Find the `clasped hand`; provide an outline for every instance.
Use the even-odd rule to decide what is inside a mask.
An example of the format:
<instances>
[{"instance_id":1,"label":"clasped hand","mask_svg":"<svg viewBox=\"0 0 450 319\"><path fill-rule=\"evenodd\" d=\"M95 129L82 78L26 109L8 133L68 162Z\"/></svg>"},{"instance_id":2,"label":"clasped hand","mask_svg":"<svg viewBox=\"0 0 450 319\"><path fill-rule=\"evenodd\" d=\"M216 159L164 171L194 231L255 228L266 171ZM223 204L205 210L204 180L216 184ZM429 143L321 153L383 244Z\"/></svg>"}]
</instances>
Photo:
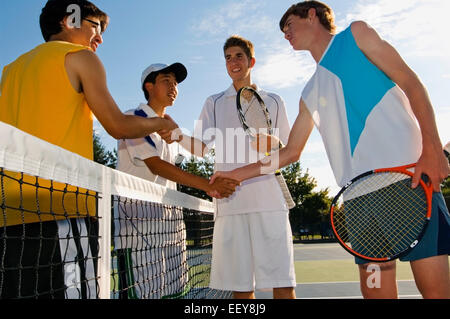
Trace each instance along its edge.
<instances>
[{"instance_id":1,"label":"clasped hand","mask_svg":"<svg viewBox=\"0 0 450 319\"><path fill-rule=\"evenodd\" d=\"M222 177L216 177L213 182L209 184L209 189L207 192L208 195L219 199L224 198L226 198L233 194L236 189L236 187L240 185L241 184L237 181L233 179Z\"/></svg>"},{"instance_id":2,"label":"clasped hand","mask_svg":"<svg viewBox=\"0 0 450 319\"><path fill-rule=\"evenodd\" d=\"M163 129L156 132L161 136L161 138L168 144L170 144L174 142L180 142L183 136L182 132L181 130L173 119L167 114L165 114L163 118L167 120L170 125L169 124L170 129Z\"/></svg>"}]
</instances>

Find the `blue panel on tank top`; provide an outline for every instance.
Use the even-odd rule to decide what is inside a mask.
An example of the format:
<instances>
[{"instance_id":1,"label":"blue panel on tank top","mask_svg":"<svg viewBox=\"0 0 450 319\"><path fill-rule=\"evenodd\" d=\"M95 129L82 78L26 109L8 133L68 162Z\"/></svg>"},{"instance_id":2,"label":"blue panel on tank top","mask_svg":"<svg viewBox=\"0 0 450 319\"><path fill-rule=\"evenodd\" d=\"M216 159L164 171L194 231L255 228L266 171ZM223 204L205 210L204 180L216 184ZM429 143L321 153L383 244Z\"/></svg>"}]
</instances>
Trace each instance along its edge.
<instances>
[{"instance_id":1,"label":"blue panel on tank top","mask_svg":"<svg viewBox=\"0 0 450 319\"><path fill-rule=\"evenodd\" d=\"M389 90L395 86L395 83L391 80L366 57L357 45L349 26L346 30L336 35L330 47L319 64L337 76L341 80L344 95L350 142L352 156L364 129L367 118L372 110Z\"/></svg>"}]
</instances>

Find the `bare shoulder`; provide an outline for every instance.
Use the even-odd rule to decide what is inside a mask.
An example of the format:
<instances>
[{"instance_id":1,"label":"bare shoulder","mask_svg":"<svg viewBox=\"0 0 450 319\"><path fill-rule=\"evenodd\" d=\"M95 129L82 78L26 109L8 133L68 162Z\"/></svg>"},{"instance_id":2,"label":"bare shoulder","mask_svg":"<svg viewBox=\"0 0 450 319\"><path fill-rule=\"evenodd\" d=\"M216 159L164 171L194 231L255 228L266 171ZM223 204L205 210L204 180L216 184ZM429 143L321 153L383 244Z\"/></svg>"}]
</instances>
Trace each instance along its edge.
<instances>
[{"instance_id":1,"label":"bare shoulder","mask_svg":"<svg viewBox=\"0 0 450 319\"><path fill-rule=\"evenodd\" d=\"M368 32L374 31L374 30L367 22L363 21L359 20L361 21L355 21L351 23L351 30L354 36L358 36L366 34Z\"/></svg>"},{"instance_id":2,"label":"bare shoulder","mask_svg":"<svg viewBox=\"0 0 450 319\"><path fill-rule=\"evenodd\" d=\"M98 69L99 67L104 68L100 60L96 54L90 50L82 50L74 52L68 53L66 56L66 67L70 68L74 70L93 69Z\"/></svg>"},{"instance_id":3,"label":"bare shoulder","mask_svg":"<svg viewBox=\"0 0 450 319\"><path fill-rule=\"evenodd\" d=\"M356 21L351 24L351 30L354 38L357 44L363 51L373 49L377 47L381 44L382 40L374 28L364 21Z\"/></svg>"}]
</instances>

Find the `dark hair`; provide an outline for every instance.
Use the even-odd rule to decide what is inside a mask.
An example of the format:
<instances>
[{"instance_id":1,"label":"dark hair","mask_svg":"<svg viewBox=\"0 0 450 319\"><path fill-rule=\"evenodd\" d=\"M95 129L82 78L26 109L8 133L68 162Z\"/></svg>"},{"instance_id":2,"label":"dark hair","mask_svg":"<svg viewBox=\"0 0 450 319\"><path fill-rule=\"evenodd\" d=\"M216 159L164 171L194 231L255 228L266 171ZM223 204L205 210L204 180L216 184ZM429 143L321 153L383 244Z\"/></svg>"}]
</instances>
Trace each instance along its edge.
<instances>
[{"instance_id":1,"label":"dark hair","mask_svg":"<svg viewBox=\"0 0 450 319\"><path fill-rule=\"evenodd\" d=\"M232 47L237 46L243 49L243 50L249 59L253 58L254 56L254 47L251 41L248 40L238 35L234 35L230 37L229 37L226 41L223 48L224 53L228 48Z\"/></svg>"},{"instance_id":2,"label":"dark hair","mask_svg":"<svg viewBox=\"0 0 450 319\"><path fill-rule=\"evenodd\" d=\"M327 5L319 1L304 1L293 5L287 10L281 19L279 25L282 32L287 20L290 15L295 15L301 18L307 18L309 9L314 8L316 11L316 15L319 19L320 22L329 32L334 34L336 32L336 28L334 20L334 14L332 9Z\"/></svg>"},{"instance_id":3,"label":"dark hair","mask_svg":"<svg viewBox=\"0 0 450 319\"><path fill-rule=\"evenodd\" d=\"M149 94L145 87L145 83L149 83L147 82L154 84L156 83L156 79L157 75L161 73L162 72L151 72L144 80L142 85L142 89L144 93L145 99L148 100L149 98Z\"/></svg>"},{"instance_id":4,"label":"dark hair","mask_svg":"<svg viewBox=\"0 0 450 319\"><path fill-rule=\"evenodd\" d=\"M67 12L69 5L78 5L80 9L81 19L92 17L99 18L102 32L106 29L110 18L102 11L92 3L86 0L48 0L48 1L42 10L39 21L42 34L45 41L49 41L50 37L62 31L61 21L66 17L72 14L72 12Z\"/></svg>"}]
</instances>

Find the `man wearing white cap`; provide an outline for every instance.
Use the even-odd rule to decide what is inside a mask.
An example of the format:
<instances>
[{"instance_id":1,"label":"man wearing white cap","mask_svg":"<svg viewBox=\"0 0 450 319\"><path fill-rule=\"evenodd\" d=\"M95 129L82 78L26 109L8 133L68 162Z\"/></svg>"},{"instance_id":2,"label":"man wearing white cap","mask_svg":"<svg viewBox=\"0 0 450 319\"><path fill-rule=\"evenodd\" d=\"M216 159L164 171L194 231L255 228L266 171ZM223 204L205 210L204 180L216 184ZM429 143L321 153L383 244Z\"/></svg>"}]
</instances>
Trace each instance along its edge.
<instances>
[{"instance_id":1,"label":"man wearing white cap","mask_svg":"<svg viewBox=\"0 0 450 319\"><path fill-rule=\"evenodd\" d=\"M122 298L157 298L180 295L187 278L187 268L184 243L185 235L182 216L173 216L181 212L166 208L159 208L153 207L149 221L148 212L144 212L142 208L138 208L136 213L136 203L125 202L116 205L116 233L119 262L123 261L124 275L120 278L121 286L128 287L126 294L121 294ZM193 139L183 136L183 143L168 143L161 137L171 133L167 131L160 134L153 133L143 138L133 139L122 139L118 141L118 160L117 169L161 185L170 189L176 190L176 183L203 190L209 194L222 197L227 197L233 193L237 183L228 179L222 179L211 185L208 179L193 175L184 171L174 164L181 150L180 145L190 150L190 143ZM178 93L177 85L187 77L187 69L180 63L174 63L170 65L162 64L153 64L144 70L141 77L141 86L148 103L142 103L135 109L130 110L125 113L149 118L158 117L169 117L165 113L167 107L173 105ZM198 155L202 156L207 150L205 146L200 143ZM140 261L141 256L149 254L152 261ZM158 229L164 229L164 234L155 234ZM130 211L133 215L130 221ZM133 220L137 213L138 218Z\"/></svg>"}]
</instances>

